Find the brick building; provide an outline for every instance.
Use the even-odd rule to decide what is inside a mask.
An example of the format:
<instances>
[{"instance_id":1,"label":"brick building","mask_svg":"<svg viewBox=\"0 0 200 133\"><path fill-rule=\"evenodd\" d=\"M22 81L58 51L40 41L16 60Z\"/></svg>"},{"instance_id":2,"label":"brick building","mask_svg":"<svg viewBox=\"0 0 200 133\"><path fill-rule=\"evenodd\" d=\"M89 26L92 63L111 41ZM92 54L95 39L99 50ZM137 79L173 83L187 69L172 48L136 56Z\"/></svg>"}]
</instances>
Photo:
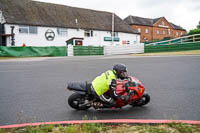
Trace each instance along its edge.
<instances>
[{"instance_id":1,"label":"brick building","mask_svg":"<svg viewBox=\"0 0 200 133\"><path fill-rule=\"evenodd\" d=\"M141 42L150 42L154 41L159 40L170 38L175 38L180 37L186 35L186 30L181 27L176 25L172 23L167 21L165 17L162 17L154 19L145 18L133 16L129 16L123 20L131 26L131 27L139 32L141 36L140 37Z\"/></svg>"}]
</instances>

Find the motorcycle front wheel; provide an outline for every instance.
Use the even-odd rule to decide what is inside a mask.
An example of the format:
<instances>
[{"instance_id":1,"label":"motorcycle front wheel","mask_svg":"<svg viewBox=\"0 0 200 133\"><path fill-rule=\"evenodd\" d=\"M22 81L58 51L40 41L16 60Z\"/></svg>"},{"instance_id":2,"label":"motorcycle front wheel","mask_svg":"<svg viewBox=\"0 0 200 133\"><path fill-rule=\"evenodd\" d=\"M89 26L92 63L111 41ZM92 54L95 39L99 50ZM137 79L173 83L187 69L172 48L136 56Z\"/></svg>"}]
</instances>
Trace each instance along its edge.
<instances>
[{"instance_id":1,"label":"motorcycle front wheel","mask_svg":"<svg viewBox=\"0 0 200 133\"><path fill-rule=\"evenodd\" d=\"M140 99L136 101L131 103L130 105L133 106L143 106L149 103L150 102L150 98L149 94L145 93L144 93L141 99Z\"/></svg>"},{"instance_id":2,"label":"motorcycle front wheel","mask_svg":"<svg viewBox=\"0 0 200 133\"><path fill-rule=\"evenodd\" d=\"M77 110L86 110L90 108L91 106L89 103L89 102L85 96L86 95L82 95L78 93L73 93L68 99L68 103L70 106L71 107Z\"/></svg>"}]
</instances>

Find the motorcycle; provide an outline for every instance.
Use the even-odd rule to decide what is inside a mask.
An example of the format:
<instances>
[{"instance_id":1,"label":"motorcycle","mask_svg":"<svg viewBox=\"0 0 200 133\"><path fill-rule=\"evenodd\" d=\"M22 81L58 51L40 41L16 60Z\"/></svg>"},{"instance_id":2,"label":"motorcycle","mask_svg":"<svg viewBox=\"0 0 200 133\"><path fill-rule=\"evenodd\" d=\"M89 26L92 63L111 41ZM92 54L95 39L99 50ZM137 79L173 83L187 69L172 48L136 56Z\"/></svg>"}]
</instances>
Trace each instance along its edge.
<instances>
[{"instance_id":1,"label":"motorcycle","mask_svg":"<svg viewBox=\"0 0 200 133\"><path fill-rule=\"evenodd\" d=\"M120 98L116 98L116 103L114 108L121 108L127 105L136 106L143 106L149 103L150 102L150 98L149 94L145 92L145 90L144 86L141 81L139 81L136 77L130 76L127 79L123 80L116 80L116 89L115 91L118 96L122 96L127 97L124 99ZM100 100L96 99L91 93L90 84L89 86L87 82L72 82L68 84L67 89L71 91L72 91L76 92L69 96L68 100L68 104L73 108L77 110L86 110L92 107L95 109L113 108L114 107L107 106ZM108 93L105 94L109 94L109 91ZM127 98L128 96L128 100Z\"/></svg>"}]
</instances>

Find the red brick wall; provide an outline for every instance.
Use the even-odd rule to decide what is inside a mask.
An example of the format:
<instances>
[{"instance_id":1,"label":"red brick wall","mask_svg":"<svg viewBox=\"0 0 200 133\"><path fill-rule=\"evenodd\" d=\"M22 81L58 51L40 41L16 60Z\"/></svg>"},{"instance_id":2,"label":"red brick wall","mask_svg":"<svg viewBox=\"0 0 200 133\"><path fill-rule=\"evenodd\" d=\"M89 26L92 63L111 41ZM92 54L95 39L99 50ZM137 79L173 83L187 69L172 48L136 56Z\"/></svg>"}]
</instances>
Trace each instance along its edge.
<instances>
[{"instance_id":1,"label":"red brick wall","mask_svg":"<svg viewBox=\"0 0 200 133\"><path fill-rule=\"evenodd\" d=\"M132 28L138 31L138 28L142 29L141 30L140 34L140 38L141 42L152 41L165 39L163 38L168 37L174 38L181 37L181 36L186 35L186 31L182 30L176 30L172 28L172 27L165 18L162 18L152 26L135 25L131 25ZM148 33L145 32L146 29L148 29ZM168 31L170 30L170 36L168 32ZM178 34L176 33L177 31L178 33ZM157 33L158 32L160 33ZM182 32L182 35L181 34Z\"/></svg>"}]
</instances>

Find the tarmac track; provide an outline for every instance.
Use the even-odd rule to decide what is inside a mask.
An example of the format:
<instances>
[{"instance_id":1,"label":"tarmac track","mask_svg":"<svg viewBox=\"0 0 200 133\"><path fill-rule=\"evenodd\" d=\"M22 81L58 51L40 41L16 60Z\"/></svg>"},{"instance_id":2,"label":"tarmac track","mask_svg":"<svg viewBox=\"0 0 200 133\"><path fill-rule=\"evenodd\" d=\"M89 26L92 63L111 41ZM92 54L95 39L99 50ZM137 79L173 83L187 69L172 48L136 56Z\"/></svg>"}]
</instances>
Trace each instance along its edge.
<instances>
[{"instance_id":1,"label":"tarmac track","mask_svg":"<svg viewBox=\"0 0 200 133\"><path fill-rule=\"evenodd\" d=\"M200 69L200 56L181 56L159 57L135 57L121 55L123 56L105 56L83 57L48 58L12 60L0 61L0 125L12 124L30 122L56 121L77 120L82 120L85 115L89 119L93 119L95 118L103 120L110 119L151 119L190 120L200 120ZM119 62L126 64L130 75L134 75L142 81L151 97L151 101L147 106L141 107L135 107L127 106L122 109L97 111L93 109L90 109L86 111L76 111L66 105L65 100L72 92L66 91L66 83L72 81L90 81L104 71L112 68L112 65Z\"/></svg>"}]
</instances>

